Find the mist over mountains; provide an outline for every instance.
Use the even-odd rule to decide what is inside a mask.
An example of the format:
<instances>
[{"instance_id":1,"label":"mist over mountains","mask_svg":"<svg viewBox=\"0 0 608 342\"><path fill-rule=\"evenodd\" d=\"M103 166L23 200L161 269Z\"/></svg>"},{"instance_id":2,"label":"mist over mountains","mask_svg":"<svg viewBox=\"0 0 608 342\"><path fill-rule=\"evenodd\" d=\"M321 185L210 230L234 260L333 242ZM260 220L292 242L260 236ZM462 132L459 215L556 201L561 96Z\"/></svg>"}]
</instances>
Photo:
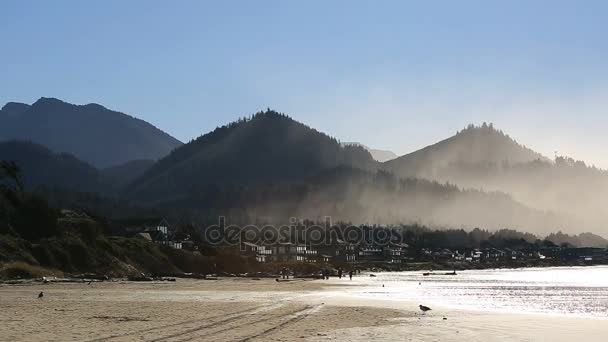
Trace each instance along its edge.
<instances>
[{"instance_id":1,"label":"mist over mountains","mask_svg":"<svg viewBox=\"0 0 608 342\"><path fill-rule=\"evenodd\" d=\"M552 232L576 233L588 231L603 235L608 233L604 224L608 218L601 209L602 198L608 193L608 173L567 158L549 159L520 144L491 125L469 126L454 136L420 150L394 159L378 156L377 152L357 143L344 143L275 111L267 110L218 128L184 144L145 122L97 105L77 106L54 99L43 98L32 105L9 103L0 111L0 159L14 160L22 167L28 187L58 188L63 191L95 193L112 201L131 202L180 219L211 222L221 215L236 223L273 222L285 223L291 216L319 220L330 215L334 221L376 224L415 224L451 228L517 229L546 235ZM102 204L96 196L96 202L108 214L110 206ZM77 199L85 206L82 196L65 196Z\"/></svg>"},{"instance_id":2,"label":"mist over mountains","mask_svg":"<svg viewBox=\"0 0 608 342\"><path fill-rule=\"evenodd\" d=\"M608 191L608 172L587 165L583 162L566 157L558 157L553 161L518 143L507 135L488 124L477 127L471 125L454 136L435 144L385 163L384 168L400 177L416 177L455 184L467 188L482 189L486 191L498 191L510 194L516 200L534 209L557 212L575 218L580 225L593 229L605 230L608 214L602 209L604 199Z\"/></svg>"}]
</instances>

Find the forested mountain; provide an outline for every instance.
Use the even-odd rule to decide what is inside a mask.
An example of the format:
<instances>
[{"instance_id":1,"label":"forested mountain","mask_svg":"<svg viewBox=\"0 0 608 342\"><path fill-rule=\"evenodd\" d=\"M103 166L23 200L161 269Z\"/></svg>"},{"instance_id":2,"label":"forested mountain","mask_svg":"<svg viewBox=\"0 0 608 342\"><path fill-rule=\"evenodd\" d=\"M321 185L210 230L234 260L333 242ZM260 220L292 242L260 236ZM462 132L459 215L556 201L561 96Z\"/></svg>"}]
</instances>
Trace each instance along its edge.
<instances>
[{"instance_id":1,"label":"forested mountain","mask_svg":"<svg viewBox=\"0 0 608 342\"><path fill-rule=\"evenodd\" d=\"M156 161L147 159L142 159L140 160L135 160L107 168L101 170L101 174L104 179L115 186L120 187L127 185L140 176L153 165Z\"/></svg>"},{"instance_id":2,"label":"forested mountain","mask_svg":"<svg viewBox=\"0 0 608 342\"><path fill-rule=\"evenodd\" d=\"M372 156L373 159L379 162L385 162L394 159L398 157L395 153L389 150L386 150L374 149L362 144L355 142L346 142L342 143L343 146L350 145L355 145L360 146L364 148L368 151L369 151Z\"/></svg>"},{"instance_id":3,"label":"forested mountain","mask_svg":"<svg viewBox=\"0 0 608 342\"><path fill-rule=\"evenodd\" d=\"M52 98L42 98L31 105L9 102L0 111L0 141L17 139L36 142L58 153L67 152L97 167L108 167L139 159L157 159L166 155L175 148L181 145L179 141L164 132L144 121L119 112L110 110L98 104L74 105Z\"/></svg>"},{"instance_id":4,"label":"forested mountain","mask_svg":"<svg viewBox=\"0 0 608 342\"><path fill-rule=\"evenodd\" d=\"M220 127L176 149L160 160L129 187L128 193L141 200L171 200L180 198L209 184L250 184L262 182L275 182L306 179L326 169L342 165L346 165L364 169L374 169L377 163L373 159L368 151L359 146L341 146L337 140L294 120L283 114L269 110L255 114L249 118Z\"/></svg>"},{"instance_id":5,"label":"forested mountain","mask_svg":"<svg viewBox=\"0 0 608 342\"><path fill-rule=\"evenodd\" d=\"M402 177L421 177L433 179L447 180L451 177L455 177L461 173L468 173L470 168L477 168L481 166L511 164L541 160L546 160L546 158L526 147L519 144L501 131L496 130L492 125L484 124L478 127L471 125L449 138L414 152L384 163L384 168Z\"/></svg>"},{"instance_id":6,"label":"forested mountain","mask_svg":"<svg viewBox=\"0 0 608 342\"><path fill-rule=\"evenodd\" d=\"M504 192L512 195L515 200L533 208L563 213L577 218L581 225L588 228L606 232L605 222L608 222L608 213L603 208L606 194L608 194L608 172L588 166L583 162L564 157L558 157L552 161L518 144L506 135L490 126L486 125L479 127L469 127L453 137L436 144L384 164L384 168L401 176L411 176L455 184L462 187Z\"/></svg>"},{"instance_id":7,"label":"forested mountain","mask_svg":"<svg viewBox=\"0 0 608 342\"><path fill-rule=\"evenodd\" d=\"M376 161L366 147L359 144L342 144L333 138L272 110L267 110L218 128L174 149L157 161L149 159L129 159L120 164L98 169L70 154L54 152L33 142L7 141L0 144L0 160L14 160L24 172L26 185L31 189L40 186L59 204L86 203L85 208L101 208L104 213L120 212L120 216L128 216L129 211L146 213L148 209L172 218L208 222L222 215L240 223L263 221L284 222L291 217L321 219L326 216L355 223L384 224L416 223L437 227L453 227L494 229L507 228L546 234L559 230L572 234L590 230L605 235L608 216L602 208L603 194L608 193L608 173L567 158L558 158L554 162L523 146L490 125L470 126L452 137L416 152L382 163ZM118 155L122 159L135 154L121 152L149 140L150 136L143 137L139 126L147 124L97 105L75 106L52 99L41 99L33 105L9 103L1 110L0 119L13 125L36 117L40 126L33 130L41 131L47 124L52 132L69 117L81 117L69 126L75 133L63 140L73 140L73 147L91 158L97 158L96 152L79 147L93 144L101 154ZM75 122L97 117L101 114L106 118L102 121L118 127L107 130L135 136L125 140L138 141L134 146L119 138L84 137L89 125L80 130ZM45 136L55 142L55 133ZM151 149L159 151L157 144L151 143ZM0 133L9 131L2 125Z\"/></svg>"},{"instance_id":8,"label":"forested mountain","mask_svg":"<svg viewBox=\"0 0 608 342\"><path fill-rule=\"evenodd\" d=\"M0 142L0 160L14 161L21 170L26 188L30 190L40 186L61 188L71 190L98 192L102 192L108 189L97 169L67 153L55 153L44 147L35 143L30 142L12 141Z\"/></svg>"}]
</instances>

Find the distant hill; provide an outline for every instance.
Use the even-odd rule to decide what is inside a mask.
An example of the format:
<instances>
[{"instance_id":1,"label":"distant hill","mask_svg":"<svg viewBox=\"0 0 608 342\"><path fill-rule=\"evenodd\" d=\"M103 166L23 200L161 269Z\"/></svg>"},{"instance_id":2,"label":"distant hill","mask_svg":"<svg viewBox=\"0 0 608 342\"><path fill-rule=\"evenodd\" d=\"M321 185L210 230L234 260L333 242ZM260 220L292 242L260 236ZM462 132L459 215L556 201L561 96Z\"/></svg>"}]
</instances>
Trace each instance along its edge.
<instances>
[{"instance_id":1,"label":"distant hill","mask_svg":"<svg viewBox=\"0 0 608 342\"><path fill-rule=\"evenodd\" d=\"M122 113L110 110L98 104L74 105L52 98L42 98L31 105L12 102L7 103L0 111L0 141L15 140L31 141L45 146L55 152L66 152L99 168L103 168L118 165L129 161L141 159L159 159L181 144L181 142L146 122Z\"/></svg>"},{"instance_id":2,"label":"distant hill","mask_svg":"<svg viewBox=\"0 0 608 342\"><path fill-rule=\"evenodd\" d=\"M414 152L386 162L384 168L402 177L420 177L433 179L446 180L456 176L455 173L468 172L467 168L490 165L500 165L504 163L511 164L547 159L540 154L518 143L507 135L490 125L485 124L481 126L469 126L454 136Z\"/></svg>"},{"instance_id":3,"label":"distant hill","mask_svg":"<svg viewBox=\"0 0 608 342\"><path fill-rule=\"evenodd\" d=\"M560 231L559 232L550 234L545 239L552 242L557 245L568 244L577 247L597 247L604 248L608 247L608 240L602 237L592 233L583 233L576 235L571 235L565 234Z\"/></svg>"},{"instance_id":4,"label":"distant hill","mask_svg":"<svg viewBox=\"0 0 608 342\"><path fill-rule=\"evenodd\" d=\"M519 144L507 135L489 125L483 125L479 127L470 126L452 137L435 144L383 164L381 167L402 177L415 177L451 183L462 187L504 192L511 195L515 200L535 209L552 211L575 217L580 223L577 232L587 229L606 235L608 230L605 224L608 220L608 213L604 208L605 197L608 192L608 172L587 166L584 162L565 157L558 157L553 161Z\"/></svg>"},{"instance_id":5,"label":"distant hill","mask_svg":"<svg viewBox=\"0 0 608 342\"><path fill-rule=\"evenodd\" d=\"M63 153L55 153L43 146L31 142L10 141L6 142L0 142L0 160L8 160L16 162L23 174L26 187L31 190L41 186L81 191L100 192L108 191L110 187L103 181L97 169L69 154Z\"/></svg>"},{"instance_id":6,"label":"distant hill","mask_svg":"<svg viewBox=\"0 0 608 342\"><path fill-rule=\"evenodd\" d=\"M337 140L277 112L269 110L255 114L249 118L220 127L176 149L167 156L161 159L130 186L128 193L142 199L178 198L208 184L226 183L245 184L303 179L310 177L325 169L342 165L346 165L364 169L373 169L377 164L368 151L359 146L341 146Z\"/></svg>"},{"instance_id":7,"label":"distant hill","mask_svg":"<svg viewBox=\"0 0 608 342\"><path fill-rule=\"evenodd\" d=\"M355 142L346 142L341 144L344 146L349 145L353 145L360 146L364 148L368 151L369 151L372 156L373 159L379 162L383 162L388 161L394 159L398 157L394 152L387 150L382 150L369 148L369 147L359 143Z\"/></svg>"}]
</instances>

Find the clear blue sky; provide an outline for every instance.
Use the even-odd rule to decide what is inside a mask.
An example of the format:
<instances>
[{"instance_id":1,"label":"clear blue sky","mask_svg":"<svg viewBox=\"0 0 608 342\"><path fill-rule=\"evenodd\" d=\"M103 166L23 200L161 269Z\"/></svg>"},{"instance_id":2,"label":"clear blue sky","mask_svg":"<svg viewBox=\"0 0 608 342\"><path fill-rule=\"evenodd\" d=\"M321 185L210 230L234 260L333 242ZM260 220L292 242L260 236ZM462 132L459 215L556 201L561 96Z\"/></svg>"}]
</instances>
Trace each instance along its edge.
<instances>
[{"instance_id":1,"label":"clear blue sky","mask_svg":"<svg viewBox=\"0 0 608 342\"><path fill-rule=\"evenodd\" d=\"M294 118L346 141L358 141L370 146L406 153L453 134L469 123L491 122L521 142L551 157L556 151L608 168L608 133L608 1L318 1L47 1L3 0L0 4L0 102L15 101L30 103L45 95L80 104L95 102L139 117L186 141L234 119L268 107L290 114Z\"/></svg>"}]
</instances>

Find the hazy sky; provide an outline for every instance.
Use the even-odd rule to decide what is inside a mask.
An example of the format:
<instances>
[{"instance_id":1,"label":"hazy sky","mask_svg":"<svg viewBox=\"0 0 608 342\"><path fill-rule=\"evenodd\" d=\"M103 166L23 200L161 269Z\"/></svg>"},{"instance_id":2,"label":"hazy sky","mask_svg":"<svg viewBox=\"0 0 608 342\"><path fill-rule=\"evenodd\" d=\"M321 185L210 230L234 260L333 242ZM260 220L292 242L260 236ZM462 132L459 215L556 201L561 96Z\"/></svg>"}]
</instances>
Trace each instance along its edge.
<instances>
[{"instance_id":1,"label":"hazy sky","mask_svg":"<svg viewBox=\"0 0 608 342\"><path fill-rule=\"evenodd\" d=\"M31 103L41 96L56 97L78 104L94 102L143 118L182 140L188 140L225 123L267 107L290 114L294 118L345 141L358 141L372 147L390 149L401 155L451 135L469 123L491 122L521 142L551 157L554 150L608 168L608 87L608 1L359 1L47 1L3 0L0 4L0 102L17 101Z\"/></svg>"}]
</instances>

